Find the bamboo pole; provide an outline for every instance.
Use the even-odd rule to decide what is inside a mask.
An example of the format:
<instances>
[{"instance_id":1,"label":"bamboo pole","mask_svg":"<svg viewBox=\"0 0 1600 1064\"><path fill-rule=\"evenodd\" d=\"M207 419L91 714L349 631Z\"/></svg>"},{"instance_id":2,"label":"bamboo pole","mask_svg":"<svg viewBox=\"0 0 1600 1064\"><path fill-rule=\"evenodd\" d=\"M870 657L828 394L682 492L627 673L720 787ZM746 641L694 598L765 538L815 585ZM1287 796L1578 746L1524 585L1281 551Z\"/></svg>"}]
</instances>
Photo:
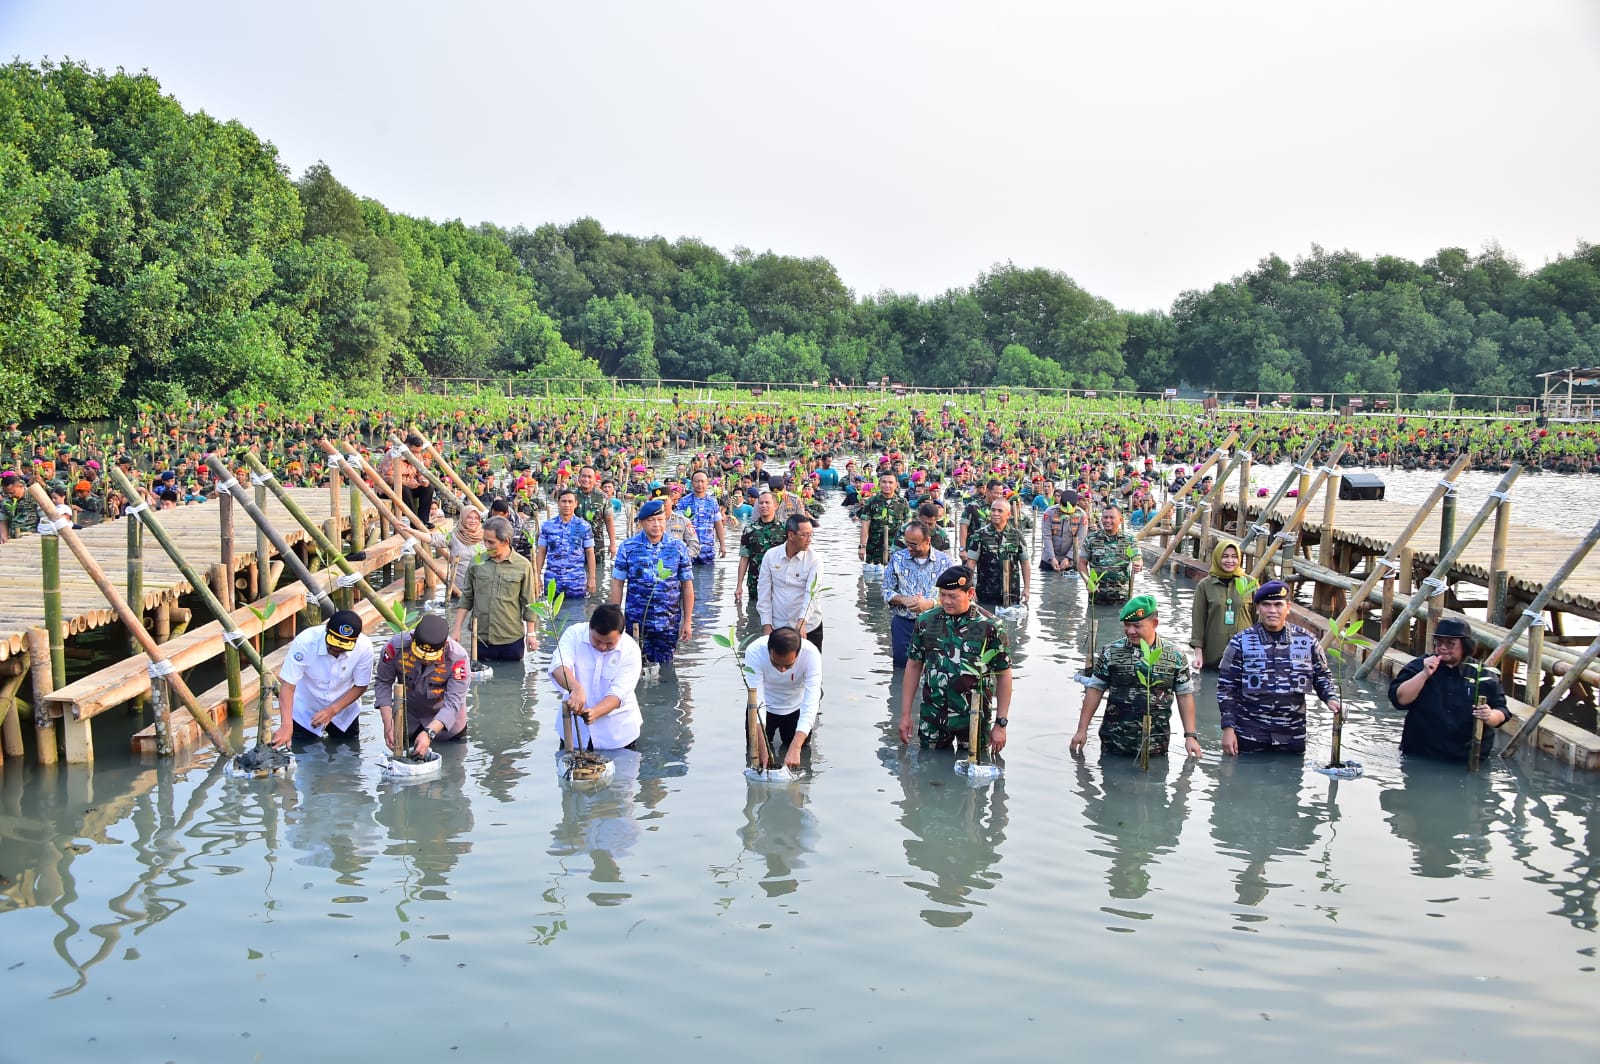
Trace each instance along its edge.
<instances>
[{"instance_id":1,"label":"bamboo pole","mask_svg":"<svg viewBox=\"0 0 1600 1064\"><path fill-rule=\"evenodd\" d=\"M361 493L352 483L349 489L349 510L351 517L351 540L352 554L358 554L364 552L366 544L366 532Z\"/></svg>"},{"instance_id":2,"label":"bamboo pole","mask_svg":"<svg viewBox=\"0 0 1600 1064\"><path fill-rule=\"evenodd\" d=\"M268 472L253 455L246 452L245 459L259 479L263 479L286 509L343 575L342 585L358 589L363 598L373 605L380 616L397 630L405 627L403 617L384 601L363 575L359 574L333 543L318 529L313 521L276 480L268 477ZM352 477L352 482L359 478Z\"/></svg>"},{"instance_id":3,"label":"bamboo pole","mask_svg":"<svg viewBox=\"0 0 1600 1064\"><path fill-rule=\"evenodd\" d=\"M1233 447L1238 440L1238 432L1230 432L1227 437L1185 482L1181 489L1166 500L1156 514L1135 536L1135 540L1142 540L1148 537L1168 515L1176 503L1182 501L1204 478L1205 473L1218 463L1227 450Z\"/></svg>"},{"instance_id":4,"label":"bamboo pole","mask_svg":"<svg viewBox=\"0 0 1600 1064\"><path fill-rule=\"evenodd\" d=\"M446 461L427 435L422 432L414 425L410 430L423 440L424 450L455 483L459 485L465 498L475 507L481 511L487 513L488 509L474 493L464 480L459 476L450 463Z\"/></svg>"},{"instance_id":5,"label":"bamboo pole","mask_svg":"<svg viewBox=\"0 0 1600 1064\"><path fill-rule=\"evenodd\" d=\"M56 730L45 698L55 690L49 659L48 635L41 629L33 627L25 634L33 693L36 762L42 765L55 765L58 761ZM84 720L82 727L86 733L90 725Z\"/></svg>"},{"instance_id":6,"label":"bamboo pole","mask_svg":"<svg viewBox=\"0 0 1600 1064\"><path fill-rule=\"evenodd\" d=\"M747 687L747 704L746 708L749 758L751 768L759 770L767 767L768 758L765 750L756 694L755 690Z\"/></svg>"},{"instance_id":7,"label":"bamboo pole","mask_svg":"<svg viewBox=\"0 0 1600 1064\"><path fill-rule=\"evenodd\" d=\"M1202 502L1188 515L1152 568L1152 572L1159 570L1179 548L1192 524L1210 506L1219 505L1227 479L1241 464L1250 460L1250 448L1254 446L1261 436L1261 431L1257 430L1234 456L1218 477Z\"/></svg>"},{"instance_id":8,"label":"bamboo pole","mask_svg":"<svg viewBox=\"0 0 1600 1064\"><path fill-rule=\"evenodd\" d=\"M56 534L63 540L123 622L139 636L143 652L149 657L152 679L160 678L163 671L169 672L165 679L220 753L231 757L232 751L226 737L196 699L182 678L170 665L158 645L137 621L129 605L106 576L105 572L72 529L69 522L57 523ZM49 513L53 505L41 485L33 484L29 489L42 512Z\"/></svg>"},{"instance_id":9,"label":"bamboo pole","mask_svg":"<svg viewBox=\"0 0 1600 1064\"><path fill-rule=\"evenodd\" d=\"M448 571L431 554L433 541L431 533L420 530L413 522L411 516L402 519L385 504L360 474L362 468L371 469L360 456L356 455L361 464L350 478L377 512L385 517L396 530L419 544L422 549L416 551L415 556L440 580L448 580ZM340 462L349 461L325 438L319 438L318 443L332 459L337 458ZM382 484L382 478L372 471L378 482ZM286 493L280 497L285 500L289 498Z\"/></svg>"},{"instance_id":10,"label":"bamboo pole","mask_svg":"<svg viewBox=\"0 0 1600 1064\"><path fill-rule=\"evenodd\" d=\"M256 526L256 582L252 589L252 600L259 600L268 597L276 587L271 566L270 539L265 525L258 522ZM254 501L257 511L264 514L267 494L264 484L254 484L253 491ZM237 501L243 502L242 498Z\"/></svg>"},{"instance_id":11,"label":"bamboo pole","mask_svg":"<svg viewBox=\"0 0 1600 1064\"><path fill-rule=\"evenodd\" d=\"M1582 562L1600 539L1600 521L1597 521L1576 547L1523 611L1501 641L1502 647L1508 647L1516 642L1531 623L1542 618L1544 609L1560 586ZM1497 645L1496 652L1503 648Z\"/></svg>"},{"instance_id":12,"label":"bamboo pole","mask_svg":"<svg viewBox=\"0 0 1600 1064\"><path fill-rule=\"evenodd\" d=\"M1355 679L1361 679L1368 675L1387 649L1392 645L1403 627L1433 593L1445 589L1449 571L1459 556L1492 514L1523 470L1522 464L1513 464L1459 538L1446 550L1431 574L1412 595L1394 623L1383 635L1356 672Z\"/></svg>"},{"instance_id":13,"label":"bamboo pole","mask_svg":"<svg viewBox=\"0 0 1600 1064\"><path fill-rule=\"evenodd\" d=\"M460 513L467 509L468 505L459 494L450 487L423 462L414 455L398 436L391 434L388 439L392 446L400 451L400 457L421 473L431 486ZM484 509L480 511L486 514L488 510Z\"/></svg>"},{"instance_id":14,"label":"bamboo pole","mask_svg":"<svg viewBox=\"0 0 1600 1064\"><path fill-rule=\"evenodd\" d=\"M215 593L183 554L154 513L147 510L139 513L136 518L142 522L218 622L225 633L233 633L239 631L232 618L231 595L223 596ZM255 648L248 640L236 637L240 650L235 650L235 656L242 652L265 684L269 683L270 671ZM114 467L110 472L111 479L123 491L124 475ZM229 642L230 650L234 643Z\"/></svg>"},{"instance_id":15,"label":"bamboo pole","mask_svg":"<svg viewBox=\"0 0 1600 1064\"><path fill-rule=\"evenodd\" d=\"M1400 573L1403 569L1397 559L1409 551L1408 542L1425 521L1434 507L1448 490L1446 485L1455 481L1470 459L1470 453L1462 452L1382 557L1373 561L1367 576L1321 640L1324 649L1332 643L1335 631L1341 631L1364 605L1372 589L1390 572ZM1403 577L1402 593L1408 593L1410 588L1409 577ZM1596 525L1595 535L1600 538L1600 525ZM1387 605L1384 628L1388 628ZM1409 555L1404 570L1409 572Z\"/></svg>"},{"instance_id":16,"label":"bamboo pole","mask_svg":"<svg viewBox=\"0 0 1600 1064\"><path fill-rule=\"evenodd\" d=\"M1334 472L1338 461L1348 447L1347 443L1340 443L1330 457L1328 464L1318 469L1307 488L1302 489L1295 509L1284 526L1267 544L1249 575L1253 581L1259 581L1273 560L1283 543L1296 535L1312 500Z\"/></svg>"},{"instance_id":17,"label":"bamboo pole","mask_svg":"<svg viewBox=\"0 0 1600 1064\"><path fill-rule=\"evenodd\" d=\"M236 566L234 529L234 512L235 502L231 495L224 493L218 497L219 513L219 536L221 552L220 579L216 594L220 607L230 615L235 606L235 588L234 575ZM228 686L227 713L232 718L242 717L243 712L240 652L229 640L224 647L224 667Z\"/></svg>"},{"instance_id":18,"label":"bamboo pole","mask_svg":"<svg viewBox=\"0 0 1600 1064\"><path fill-rule=\"evenodd\" d=\"M127 601L132 605L142 624L144 593L143 588L142 523L135 519L127 521L126 569L127 573ZM136 492L127 496L131 501L125 516L133 516L147 507L142 493ZM137 653L139 646L138 638L129 631L130 653Z\"/></svg>"},{"instance_id":19,"label":"bamboo pole","mask_svg":"<svg viewBox=\"0 0 1600 1064\"><path fill-rule=\"evenodd\" d=\"M1512 512L1512 503L1504 499L1495 514L1491 553L1486 619L1493 624L1505 626L1506 600L1509 589L1509 576L1506 567Z\"/></svg>"},{"instance_id":20,"label":"bamboo pole","mask_svg":"<svg viewBox=\"0 0 1600 1064\"><path fill-rule=\"evenodd\" d=\"M0 759L1 765L7 757L20 759L24 752L20 721L20 705L15 695L28 674L19 667L15 673L0 677L0 750L4 751Z\"/></svg>"},{"instance_id":21,"label":"bamboo pole","mask_svg":"<svg viewBox=\"0 0 1600 1064\"><path fill-rule=\"evenodd\" d=\"M1343 476L1331 461L1332 470L1324 489L1324 503L1322 525L1318 546L1318 562L1330 568L1338 568L1335 552L1334 536L1336 525L1336 509ZM1320 588L1314 607L1320 614L1326 608L1331 593Z\"/></svg>"},{"instance_id":22,"label":"bamboo pole","mask_svg":"<svg viewBox=\"0 0 1600 1064\"><path fill-rule=\"evenodd\" d=\"M1295 482L1300 469L1307 468L1320 444L1320 438L1314 438L1299 456L1267 503L1258 513L1258 520L1249 524L1239 545L1241 569L1248 564L1248 553L1258 538L1270 532L1269 522Z\"/></svg>"},{"instance_id":23,"label":"bamboo pole","mask_svg":"<svg viewBox=\"0 0 1600 1064\"><path fill-rule=\"evenodd\" d=\"M45 627L49 640L49 652L53 683L57 688L66 684L65 672L64 624L61 585L59 539L51 522L58 518L64 518L70 527L70 509L64 506L59 510L52 504L41 509L40 514L52 514L56 516L43 518L39 527L41 552L42 584Z\"/></svg>"},{"instance_id":24,"label":"bamboo pole","mask_svg":"<svg viewBox=\"0 0 1600 1064\"><path fill-rule=\"evenodd\" d=\"M336 612L336 606L321 584L294 552L280 533L273 527L261 508L249 499L244 490L215 454L208 454L204 461L218 479L218 489L230 493L258 528L258 538L265 537L278 552L284 564L305 587L311 600L315 601L325 618ZM258 564L266 567L268 554L258 554ZM258 478L271 483L271 473L258 473ZM264 490L264 485L257 485L258 490Z\"/></svg>"},{"instance_id":25,"label":"bamboo pole","mask_svg":"<svg viewBox=\"0 0 1600 1064\"><path fill-rule=\"evenodd\" d=\"M1251 474L1253 463L1253 457L1248 448L1239 469L1239 478L1237 490L1237 507L1234 533L1241 538L1244 536L1249 523L1248 506Z\"/></svg>"},{"instance_id":26,"label":"bamboo pole","mask_svg":"<svg viewBox=\"0 0 1600 1064\"><path fill-rule=\"evenodd\" d=\"M1531 705L1538 705L1543 687L1544 625L1542 619L1536 623L1531 624L1528 631L1527 659L1525 663L1525 680L1523 701Z\"/></svg>"},{"instance_id":27,"label":"bamboo pole","mask_svg":"<svg viewBox=\"0 0 1600 1064\"><path fill-rule=\"evenodd\" d=\"M1533 734L1543 717L1559 703L1569 689L1600 656L1600 637L1596 637L1580 657L1578 663L1556 682L1549 693L1542 699L1533 713L1520 727L1501 752L1501 757L1510 757L1516 752L1525 737Z\"/></svg>"},{"instance_id":28,"label":"bamboo pole","mask_svg":"<svg viewBox=\"0 0 1600 1064\"><path fill-rule=\"evenodd\" d=\"M422 517L405 504L401 491L397 486L392 487L360 452L341 440L338 448L324 436L317 441L332 461L337 461L351 467L352 473L350 478L375 507L387 506L392 523L396 529L431 548L432 542L430 527ZM388 500L387 505L375 489L379 489Z\"/></svg>"}]
</instances>

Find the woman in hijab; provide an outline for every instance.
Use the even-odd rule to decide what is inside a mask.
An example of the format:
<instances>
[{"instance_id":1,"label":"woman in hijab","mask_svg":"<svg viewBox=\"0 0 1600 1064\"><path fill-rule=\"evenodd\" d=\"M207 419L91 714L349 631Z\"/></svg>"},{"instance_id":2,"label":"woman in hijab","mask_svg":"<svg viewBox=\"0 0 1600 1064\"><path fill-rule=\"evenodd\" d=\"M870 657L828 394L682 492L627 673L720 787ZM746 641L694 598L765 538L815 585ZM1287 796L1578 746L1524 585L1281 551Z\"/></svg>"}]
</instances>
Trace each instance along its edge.
<instances>
[{"instance_id":1,"label":"woman in hijab","mask_svg":"<svg viewBox=\"0 0 1600 1064\"><path fill-rule=\"evenodd\" d=\"M1238 546L1231 543L1219 543L1213 551L1209 574L1198 583L1194 595L1191 623L1191 644L1194 668L1216 668L1231 637L1254 624L1250 594L1254 584L1242 567Z\"/></svg>"},{"instance_id":2,"label":"woman in hijab","mask_svg":"<svg viewBox=\"0 0 1600 1064\"><path fill-rule=\"evenodd\" d=\"M478 550L482 547L483 529L483 517L476 509L468 506L463 511L449 538L449 552L452 565L452 577L448 593L452 597L458 595L465 582L467 567L474 563Z\"/></svg>"}]
</instances>

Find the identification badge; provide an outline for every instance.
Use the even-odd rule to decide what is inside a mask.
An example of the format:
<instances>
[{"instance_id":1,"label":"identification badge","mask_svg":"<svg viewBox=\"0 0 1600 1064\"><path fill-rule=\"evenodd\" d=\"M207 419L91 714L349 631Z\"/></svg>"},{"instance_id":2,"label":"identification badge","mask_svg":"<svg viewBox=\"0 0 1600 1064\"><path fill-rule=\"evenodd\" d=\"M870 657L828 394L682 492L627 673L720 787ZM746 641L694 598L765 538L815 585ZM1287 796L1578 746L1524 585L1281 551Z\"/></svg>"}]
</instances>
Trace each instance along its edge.
<instances>
[{"instance_id":1,"label":"identification badge","mask_svg":"<svg viewBox=\"0 0 1600 1064\"><path fill-rule=\"evenodd\" d=\"M1225 611L1224 616L1224 621L1225 625L1233 625L1235 622L1235 612L1230 608Z\"/></svg>"}]
</instances>

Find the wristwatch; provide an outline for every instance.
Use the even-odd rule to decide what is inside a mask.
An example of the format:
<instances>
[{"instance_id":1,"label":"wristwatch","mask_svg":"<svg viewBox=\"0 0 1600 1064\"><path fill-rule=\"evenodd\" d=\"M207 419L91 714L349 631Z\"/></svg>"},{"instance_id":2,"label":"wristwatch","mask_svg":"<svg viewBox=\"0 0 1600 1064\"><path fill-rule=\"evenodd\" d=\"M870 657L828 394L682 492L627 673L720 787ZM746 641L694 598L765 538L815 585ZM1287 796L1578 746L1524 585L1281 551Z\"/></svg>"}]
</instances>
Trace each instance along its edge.
<instances>
[{"instance_id":1,"label":"wristwatch","mask_svg":"<svg viewBox=\"0 0 1600 1064\"><path fill-rule=\"evenodd\" d=\"M1007 728L1009 724L1009 718L998 716L993 719L993 727Z\"/></svg>"},{"instance_id":2,"label":"wristwatch","mask_svg":"<svg viewBox=\"0 0 1600 1064\"><path fill-rule=\"evenodd\" d=\"M1182 734L1184 738L1193 738L1198 741L1200 737L1198 733L1193 731L1186 731Z\"/></svg>"},{"instance_id":3,"label":"wristwatch","mask_svg":"<svg viewBox=\"0 0 1600 1064\"><path fill-rule=\"evenodd\" d=\"M425 729L431 741L429 742L436 741L441 733L435 731L430 727Z\"/></svg>"}]
</instances>

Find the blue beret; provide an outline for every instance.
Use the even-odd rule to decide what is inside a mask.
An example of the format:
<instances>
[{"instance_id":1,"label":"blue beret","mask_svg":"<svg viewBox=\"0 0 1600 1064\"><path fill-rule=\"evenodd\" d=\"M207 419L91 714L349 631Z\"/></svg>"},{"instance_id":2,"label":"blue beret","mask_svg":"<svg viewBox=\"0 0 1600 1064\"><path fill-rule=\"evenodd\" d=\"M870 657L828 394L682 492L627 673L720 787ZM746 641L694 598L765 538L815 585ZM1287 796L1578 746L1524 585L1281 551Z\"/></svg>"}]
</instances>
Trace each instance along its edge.
<instances>
[{"instance_id":1,"label":"blue beret","mask_svg":"<svg viewBox=\"0 0 1600 1064\"><path fill-rule=\"evenodd\" d=\"M636 515L636 520L641 521L663 512L664 506L661 499L655 498L647 501L640 507Z\"/></svg>"},{"instance_id":2,"label":"blue beret","mask_svg":"<svg viewBox=\"0 0 1600 1064\"><path fill-rule=\"evenodd\" d=\"M1282 580L1270 580L1260 587L1253 593L1253 602L1258 603L1265 601L1288 601L1291 597L1287 586Z\"/></svg>"}]
</instances>

